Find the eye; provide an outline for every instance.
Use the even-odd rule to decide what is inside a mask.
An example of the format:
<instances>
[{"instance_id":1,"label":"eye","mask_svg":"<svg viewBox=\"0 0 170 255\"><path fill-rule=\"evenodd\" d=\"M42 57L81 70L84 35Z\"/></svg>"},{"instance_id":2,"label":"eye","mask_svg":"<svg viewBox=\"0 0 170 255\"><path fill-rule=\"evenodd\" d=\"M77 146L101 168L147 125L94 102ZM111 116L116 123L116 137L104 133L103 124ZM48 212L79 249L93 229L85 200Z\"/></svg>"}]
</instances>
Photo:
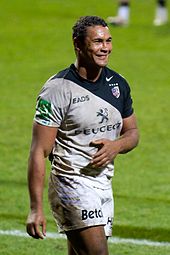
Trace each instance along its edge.
<instances>
[{"instance_id":1,"label":"eye","mask_svg":"<svg viewBox=\"0 0 170 255\"><path fill-rule=\"evenodd\" d=\"M94 42L96 43L100 43L104 40L100 39L95 39Z\"/></svg>"},{"instance_id":2,"label":"eye","mask_svg":"<svg viewBox=\"0 0 170 255\"><path fill-rule=\"evenodd\" d=\"M111 36L110 38L109 38L105 41L110 42L112 41L112 40Z\"/></svg>"}]
</instances>

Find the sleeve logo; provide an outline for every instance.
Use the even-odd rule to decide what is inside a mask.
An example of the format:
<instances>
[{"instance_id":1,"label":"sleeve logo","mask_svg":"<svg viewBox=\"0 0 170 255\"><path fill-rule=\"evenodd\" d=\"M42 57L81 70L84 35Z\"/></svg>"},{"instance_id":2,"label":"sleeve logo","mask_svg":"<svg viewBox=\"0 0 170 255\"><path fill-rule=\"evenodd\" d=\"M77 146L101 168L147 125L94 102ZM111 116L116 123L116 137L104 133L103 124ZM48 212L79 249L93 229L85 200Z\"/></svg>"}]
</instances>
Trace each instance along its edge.
<instances>
[{"instance_id":1,"label":"sleeve logo","mask_svg":"<svg viewBox=\"0 0 170 255\"><path fill-rule=\"evenodd\" d=\"M40 119L47 120L49 121L50 119L50 115L52 114L51 103L41 98L40 98L37 104L36 115L36 116L40 118Z\"/></svg>"}]
</instances>

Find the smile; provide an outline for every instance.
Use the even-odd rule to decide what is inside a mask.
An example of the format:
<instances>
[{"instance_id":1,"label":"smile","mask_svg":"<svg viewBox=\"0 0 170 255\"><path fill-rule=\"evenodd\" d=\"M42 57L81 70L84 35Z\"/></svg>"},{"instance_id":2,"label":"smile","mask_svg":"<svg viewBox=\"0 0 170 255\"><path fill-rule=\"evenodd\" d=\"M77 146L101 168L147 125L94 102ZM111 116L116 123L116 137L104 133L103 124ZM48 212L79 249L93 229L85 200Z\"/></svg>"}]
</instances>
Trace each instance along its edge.
<instances>
[{"instance_id":1,"label":"smile","mask_svg":"<svg viewBox=\"0 0 170 255\"><path fill-rule=\"evenodd\" d=\"M105 59L109 56L107 55L97 55L98 58L103 59Z\"/></svg>"}]
</instances>

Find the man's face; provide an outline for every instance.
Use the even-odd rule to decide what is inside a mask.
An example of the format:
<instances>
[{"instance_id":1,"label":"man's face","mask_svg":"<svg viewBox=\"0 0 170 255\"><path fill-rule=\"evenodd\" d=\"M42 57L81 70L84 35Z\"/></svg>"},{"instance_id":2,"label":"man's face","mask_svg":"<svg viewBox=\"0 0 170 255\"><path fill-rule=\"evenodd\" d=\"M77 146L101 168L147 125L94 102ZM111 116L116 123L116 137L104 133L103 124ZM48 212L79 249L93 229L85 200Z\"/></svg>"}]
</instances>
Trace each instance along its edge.
<instances>
[{"instance_id":1,"label":"man's face","mask_svg":"<svg viewBox=\"0 0 170 255\"><path fill-rule=\"evenodd\" d=\"M98 26L92 26L87 28L87 34L84 41L84 45L82 46L80 55L86 63L87 64L94 66L103 67L107 65L109 56L112 50L112 38L110 33L108 27Z\"/></svg>"}]
</instances>

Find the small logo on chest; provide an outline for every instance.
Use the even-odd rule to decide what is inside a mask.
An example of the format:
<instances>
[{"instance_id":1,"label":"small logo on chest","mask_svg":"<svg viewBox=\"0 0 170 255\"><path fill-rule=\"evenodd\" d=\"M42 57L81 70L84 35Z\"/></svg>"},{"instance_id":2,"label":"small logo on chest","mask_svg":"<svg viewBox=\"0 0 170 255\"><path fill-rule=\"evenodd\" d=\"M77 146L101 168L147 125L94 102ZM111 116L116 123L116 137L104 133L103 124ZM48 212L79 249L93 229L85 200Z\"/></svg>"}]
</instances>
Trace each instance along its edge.
<instances>
[{"instance_id":1,"label":"small logo on chest","mask_svg":"<svg viewBox=\"0 0 170 255\"><path fill-rule=\"evenodd\" d=\"M117 83L113 83L109 84L109 87L111 87L111 91L114 97L119 98L120 94L119 84L116 82Z\"/></svg>"},{"instance_id":2,"label":"small logo on chest","mask_svg":"<svg viewBox=\"0 0 170 255\"><path fill-rule=\"evenodd\" d=\"M116 96L114 97L119 98L120 95L120 91L118 86L116 86L111 89L113 96Z\"/></svg>"},{"instance_id":3,"label":"small logo on chest","mask_svg":"<svg viewBox=\"0 0 170 255\"><path fill-rule=\"evenodd\" d=\"M108 82L114 77L112 76L110 77L106 77L106 81Z\"/></svg>"}]
</instances>

